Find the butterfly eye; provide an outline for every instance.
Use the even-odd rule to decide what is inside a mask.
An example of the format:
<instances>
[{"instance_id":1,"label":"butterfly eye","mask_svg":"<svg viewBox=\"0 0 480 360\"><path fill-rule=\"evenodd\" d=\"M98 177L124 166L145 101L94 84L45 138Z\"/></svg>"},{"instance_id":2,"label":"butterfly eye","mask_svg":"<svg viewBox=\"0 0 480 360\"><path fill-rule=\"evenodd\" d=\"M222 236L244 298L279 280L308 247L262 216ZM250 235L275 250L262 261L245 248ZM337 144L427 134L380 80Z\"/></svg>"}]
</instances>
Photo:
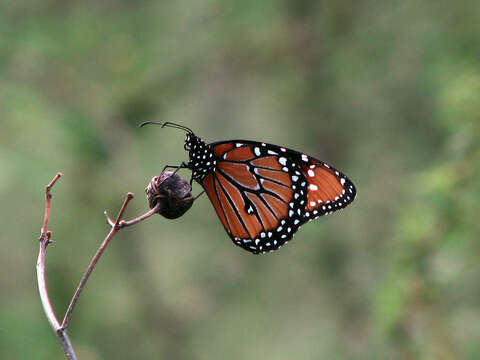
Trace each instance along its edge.
<instances>
[{"instance_id":1,"label":"butterfly eye","mask_svg":"<svg viewBox=\"0 0 480 360\"><path fill-rule=\"evenodd\" d=\"M191 138L189 133L187 133L184 144L184 149L187 151L189 151L191 146Z\"/></svg>"}]
</instances>

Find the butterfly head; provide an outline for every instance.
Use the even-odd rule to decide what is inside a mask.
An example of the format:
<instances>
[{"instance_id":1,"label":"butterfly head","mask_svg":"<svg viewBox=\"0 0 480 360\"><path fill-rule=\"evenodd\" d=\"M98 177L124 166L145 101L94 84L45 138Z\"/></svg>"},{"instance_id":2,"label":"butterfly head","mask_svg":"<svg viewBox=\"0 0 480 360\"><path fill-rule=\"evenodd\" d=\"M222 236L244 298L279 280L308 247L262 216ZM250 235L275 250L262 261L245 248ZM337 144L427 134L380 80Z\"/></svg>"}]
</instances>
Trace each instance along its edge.
<instances>
[{"instance_id":1,"label":"butterfly head","mask_svg":"<svg viewBox=\"0 0 480 360\"><path fill-rule=\"evenodd\" d=\"M210 145L207 144L201 139L193 133L187 133L185 138L184 149L189 152L189 157L188 168L192 170L192 174L194 179L201 182L206 175L210 172L215 170L216 162Z\"/></svg>"},{"instance_id":2,"label":"butterfly head","mask_svg":"<svg viewBox=\"0 0 480 360\"><path fill-rule=\"evenodd\" d=\"M193 178L198 181L203 180L207 173L215 170L216 162L210 145L207 144L192 132L192 130L185 126L169 122L160 123L148 121L140 124L141 127L148 124L154 124L159 125L162 127L170 127L182 130L186 132L186 136L184 144L184 149L189 152L189 157L188 168L192 170Z\"/></svg>"},{"instance_id":3,"label":"butterfly head","mask_svg":"<svg viewBox=\"0 0 480 360\"><path fill-rule=\"evenodd\" d=\"M205 151L208 147L206 143L192 132L190 133L187 132L185 139L184 145L184 149L189 152L190 160L194 159L198 156L202 157L203 155L200 153Z\"/></svg>"},{"instance_id":4,"label":"butterfly head","mask_svg":"<svg viewBox=\"0 0 480 360\"><path fill-rule=\"evenodd\" d=\"M184 145L184 149L187 151L191 152L193 148L195 148L201 140L192 132L192 133L187 132L186 135Z\"/></svg>"}]
</instances>

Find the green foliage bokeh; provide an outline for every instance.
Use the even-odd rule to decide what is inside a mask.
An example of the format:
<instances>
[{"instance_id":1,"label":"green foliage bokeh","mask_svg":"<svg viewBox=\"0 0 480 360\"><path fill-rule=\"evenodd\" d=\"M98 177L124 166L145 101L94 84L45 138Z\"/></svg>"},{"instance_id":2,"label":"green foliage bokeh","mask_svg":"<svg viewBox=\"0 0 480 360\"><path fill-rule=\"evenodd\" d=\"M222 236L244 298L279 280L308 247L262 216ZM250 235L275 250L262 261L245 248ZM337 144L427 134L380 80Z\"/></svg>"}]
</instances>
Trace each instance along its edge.
<instances>
[{"instance_id":1,"label":"green foliage bokeh","mask_svg":"<svg viewBox=\"0 0 480 360\"><path fill-rule=\"evenodd\" d=\"M350 176L358 188L358 199L347 209L304 226L289 246L269 255L254 256L232 245L205 196L183 217L172 222L156 216L138 226L121 231L105 253L81 297L70 324L70 333L80 359L480 359L480 293L478 289L480 244L480 145L480 8L476 1L272 1L64 1L38 1L0 2L0 187L2 230L0 238L0 359L60 359L63 355L43 313L36 288L35 264L44 205L44 187L59 170L65 175L54 188L51 227L54 242L47 254L48 286L57 315L61 317L88 262L108 230L102 210L116 214L128 190L136 194L125 215L130 218L147 210L143 188L166 165L186 160L181 132L173 129L137 128L141 121L171 121L187 125L207 141L244 138L288 146L329 162Z\"/></svg>"}]
</instances>

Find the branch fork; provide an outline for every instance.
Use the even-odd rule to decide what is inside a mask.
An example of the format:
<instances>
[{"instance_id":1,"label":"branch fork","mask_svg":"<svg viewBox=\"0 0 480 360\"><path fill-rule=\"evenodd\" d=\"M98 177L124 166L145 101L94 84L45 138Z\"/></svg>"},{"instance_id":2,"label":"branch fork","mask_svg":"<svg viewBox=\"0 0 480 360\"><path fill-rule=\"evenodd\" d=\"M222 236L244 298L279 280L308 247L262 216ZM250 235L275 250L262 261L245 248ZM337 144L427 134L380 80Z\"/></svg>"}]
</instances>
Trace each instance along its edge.
<instances>
[{"instance_id":1,"label":"branch fork","mask_svg":"<svg viewBox=\"0 0 480 360\"><path fill-rule=\"evenodd\" d=\"M78 299L84 287L96 265L111 240L120 229L136 224L148 218L161 210L161 203L158 203L147 212L131 220L121 220L128 204L134 197L133 193L128 193L118 214L114 221L105 213L107 224L112 227L95 254L80 281L70 303L63 319L62 323L59 322L53 309L49 296L46 283L45 260L47 247L51 242L52 233L48 228L48 223L50 218L52 193L51 195L51 189L63 174L59 172L45 188L45 211L44 220L39 240L40 244L39 253L36 267L39 293L45 314L50 324L61 344L67 358L71 360L76 360L77 357L72 344L68 335L67 328Z\"/></svg>"}]
</instances>

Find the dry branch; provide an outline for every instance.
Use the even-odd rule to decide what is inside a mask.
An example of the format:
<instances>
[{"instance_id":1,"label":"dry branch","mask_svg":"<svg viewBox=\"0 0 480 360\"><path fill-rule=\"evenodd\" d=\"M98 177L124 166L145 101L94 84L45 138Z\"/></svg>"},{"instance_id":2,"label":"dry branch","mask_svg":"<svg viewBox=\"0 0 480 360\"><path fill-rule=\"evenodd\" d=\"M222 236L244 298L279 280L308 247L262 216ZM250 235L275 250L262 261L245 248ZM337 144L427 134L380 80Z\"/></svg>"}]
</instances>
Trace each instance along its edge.
<instances>
[{"instance_id":1,"label":"dry branch","mask_svg":"<svg viewBox=\"0 0 480 360\"><path fill-rule=\"evenodd\" d=\"M59 322L50 301L46 283L46 270L45 265L46 251L47 247L50 243L52 232L48 230L48 223L50 218L51 206L51 189L62 175L62 173L58 173L46 187L45 194L46 200L44 222L41 229L39 254L36 267L39 293L45 314L51 326L59 340L67 358L73 360L77 359L73 346L68 335L67 328L73 312L82 291L97 263L108 245L117 232L121 229L128 226L134 225L148 218L161 210L161 203L159 202L150 210L136 218L128 221L121 219L129 202L135 196L131 193L128 193L115 221L107 216L107 223L111 228L109 232L93 257L74 294L61 324Z\"/></svg>"}]
</instances>

